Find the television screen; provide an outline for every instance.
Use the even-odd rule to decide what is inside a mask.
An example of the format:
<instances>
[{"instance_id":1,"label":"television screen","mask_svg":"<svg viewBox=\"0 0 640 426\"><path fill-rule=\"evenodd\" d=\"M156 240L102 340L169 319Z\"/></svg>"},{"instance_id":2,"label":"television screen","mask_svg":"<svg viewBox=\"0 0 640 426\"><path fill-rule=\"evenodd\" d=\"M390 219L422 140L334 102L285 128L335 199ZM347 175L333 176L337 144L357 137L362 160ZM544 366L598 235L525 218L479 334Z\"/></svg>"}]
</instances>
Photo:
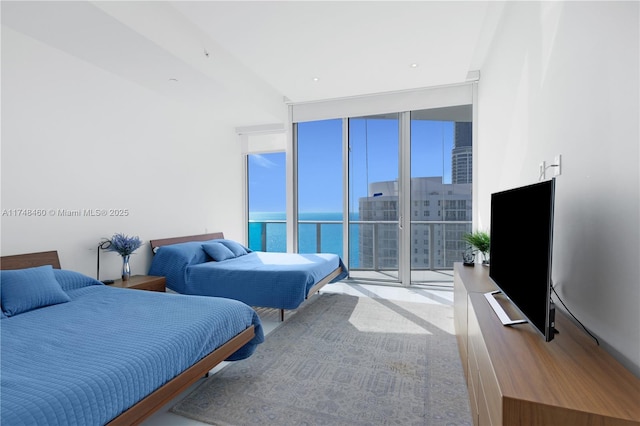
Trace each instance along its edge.
<instances>
[{"instance_id":1,"label":"television screen","mask_svg":"<svg viewBox=\"0 0 640 426\"><path fill-rule=\"evenodd\" d=\"M495 193L491 197L490 258L490 277L500 289L521 312L531 324L545 336L546 342L554 338L554 311L551 299L551 277L555 179Z\"/></svg>"}]
</instances>

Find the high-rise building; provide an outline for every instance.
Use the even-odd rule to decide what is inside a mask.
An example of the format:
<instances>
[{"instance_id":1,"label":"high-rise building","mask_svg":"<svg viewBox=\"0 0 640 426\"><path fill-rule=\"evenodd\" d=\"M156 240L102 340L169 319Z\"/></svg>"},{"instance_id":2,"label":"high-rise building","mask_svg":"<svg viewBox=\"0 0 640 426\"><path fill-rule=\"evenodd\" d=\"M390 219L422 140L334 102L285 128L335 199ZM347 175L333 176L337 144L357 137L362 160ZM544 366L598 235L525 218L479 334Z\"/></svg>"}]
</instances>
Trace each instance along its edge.
<instances>
[{"instance_id":1,"label":"high-rise building","mask_svg":"<svg viewBox=\"0 0 640 426\"><path fill-rule=\"evenodd\" d=\"M472 122L455 122L454 133L454 145L452 151L452 183L472 183Z\"/></svg>"},{"instance_id":2,"label":"high-rise building","mask_svg":"<svg viewBox=\"0 0 640 426\"><path fill-rule=\"evenodd\" d=\"M453 262L460 261L466 246L462 238L464 234L471 231L472 208L471 183L443 183L442 177L422 177L411 179L411 269L426 269L453 268ZM396 223L383 223L359 224L360 267L367 269L398 269L398 250L399 230L397 224L399 214L397 181L373 182L369 188L370 197L362 197L359 201L359 216L361 221L392 221ZM464 223L444 223L446 222L466 222Z\"/></svg>"}]
</instances>

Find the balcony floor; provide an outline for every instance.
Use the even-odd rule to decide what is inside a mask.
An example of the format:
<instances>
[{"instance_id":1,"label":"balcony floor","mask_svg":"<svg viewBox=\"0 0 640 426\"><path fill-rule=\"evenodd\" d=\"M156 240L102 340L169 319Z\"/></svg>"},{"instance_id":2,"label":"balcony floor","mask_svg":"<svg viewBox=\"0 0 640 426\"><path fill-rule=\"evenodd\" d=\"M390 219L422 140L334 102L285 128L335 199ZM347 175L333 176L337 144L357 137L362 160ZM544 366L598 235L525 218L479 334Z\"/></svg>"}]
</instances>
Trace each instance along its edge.
<instances>
[{"instance_id":1,"label":"balcony floor","mask_svg":"<svg viewBox=\"0 0 640 426\"><path fill-rule=\"evenodd\" d=\"M453 270L426 270L412 271L411 278L411 286L428 286L449 287L453 287ZM350 270L350 278L344 281L350 282L355 281L361 281L372 284L396 286L400 286L398 279L398 271L389 270L385 271L355 270Z\"/></svg>"}]
</instances>

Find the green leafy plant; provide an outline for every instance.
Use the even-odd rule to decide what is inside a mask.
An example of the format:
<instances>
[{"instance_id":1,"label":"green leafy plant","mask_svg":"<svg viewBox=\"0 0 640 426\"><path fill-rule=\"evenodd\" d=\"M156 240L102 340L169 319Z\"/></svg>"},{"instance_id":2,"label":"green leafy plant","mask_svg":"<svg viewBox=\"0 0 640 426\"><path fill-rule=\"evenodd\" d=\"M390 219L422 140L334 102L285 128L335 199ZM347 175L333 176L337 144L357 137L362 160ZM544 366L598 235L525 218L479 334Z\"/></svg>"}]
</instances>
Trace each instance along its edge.
<instances>
[{"instance_id":1,"label":"green leafy plant","mask_svg":"<svg viewBox=\"0 0 640 426\"><path fill-rule=\"evenodd\" d=\"M490 237L488 233L483 231L476 231L472 233L468 233L463 236L463 240L469 244L482 254L483 259L483 263L488 263L488 256L490 249Z\"/></svg>"}]
</instances>

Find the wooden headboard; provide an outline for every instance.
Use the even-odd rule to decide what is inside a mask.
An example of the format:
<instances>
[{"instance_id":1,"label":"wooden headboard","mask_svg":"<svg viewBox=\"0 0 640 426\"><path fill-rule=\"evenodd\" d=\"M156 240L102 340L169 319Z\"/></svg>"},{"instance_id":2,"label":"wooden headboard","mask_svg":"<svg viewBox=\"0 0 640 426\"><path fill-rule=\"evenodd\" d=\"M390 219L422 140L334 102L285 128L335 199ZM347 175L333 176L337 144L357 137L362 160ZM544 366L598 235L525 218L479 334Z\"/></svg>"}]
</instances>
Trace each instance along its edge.
<instances>
[{"instance_id":1,"label":"wooden headboard","mask_svg":"<svg viewBox=\"0 0 640 426\"><path fill-rule=\"evenodd\" d=\"M152 251L155 255L155 249L162 246L167 245L176 244L185 242L196 241L206 241L216 239L220 239L224 238L223 232L212 233L188 236L176 237L160 239L150 240Z\"/></svg>"},{"instance_id":2,"label":"wooden headboard","mask_svg":"<svg viewBox=\"0 0 640 426\"><path fill-rule=\"evenodd\" d=\"M57 251L45 251L47 252L42 252L5 256L0 257L0 269L5 270L14 270L46 265L52 265L56 270L61 268Z\"/></svg>"}]
</instances>

